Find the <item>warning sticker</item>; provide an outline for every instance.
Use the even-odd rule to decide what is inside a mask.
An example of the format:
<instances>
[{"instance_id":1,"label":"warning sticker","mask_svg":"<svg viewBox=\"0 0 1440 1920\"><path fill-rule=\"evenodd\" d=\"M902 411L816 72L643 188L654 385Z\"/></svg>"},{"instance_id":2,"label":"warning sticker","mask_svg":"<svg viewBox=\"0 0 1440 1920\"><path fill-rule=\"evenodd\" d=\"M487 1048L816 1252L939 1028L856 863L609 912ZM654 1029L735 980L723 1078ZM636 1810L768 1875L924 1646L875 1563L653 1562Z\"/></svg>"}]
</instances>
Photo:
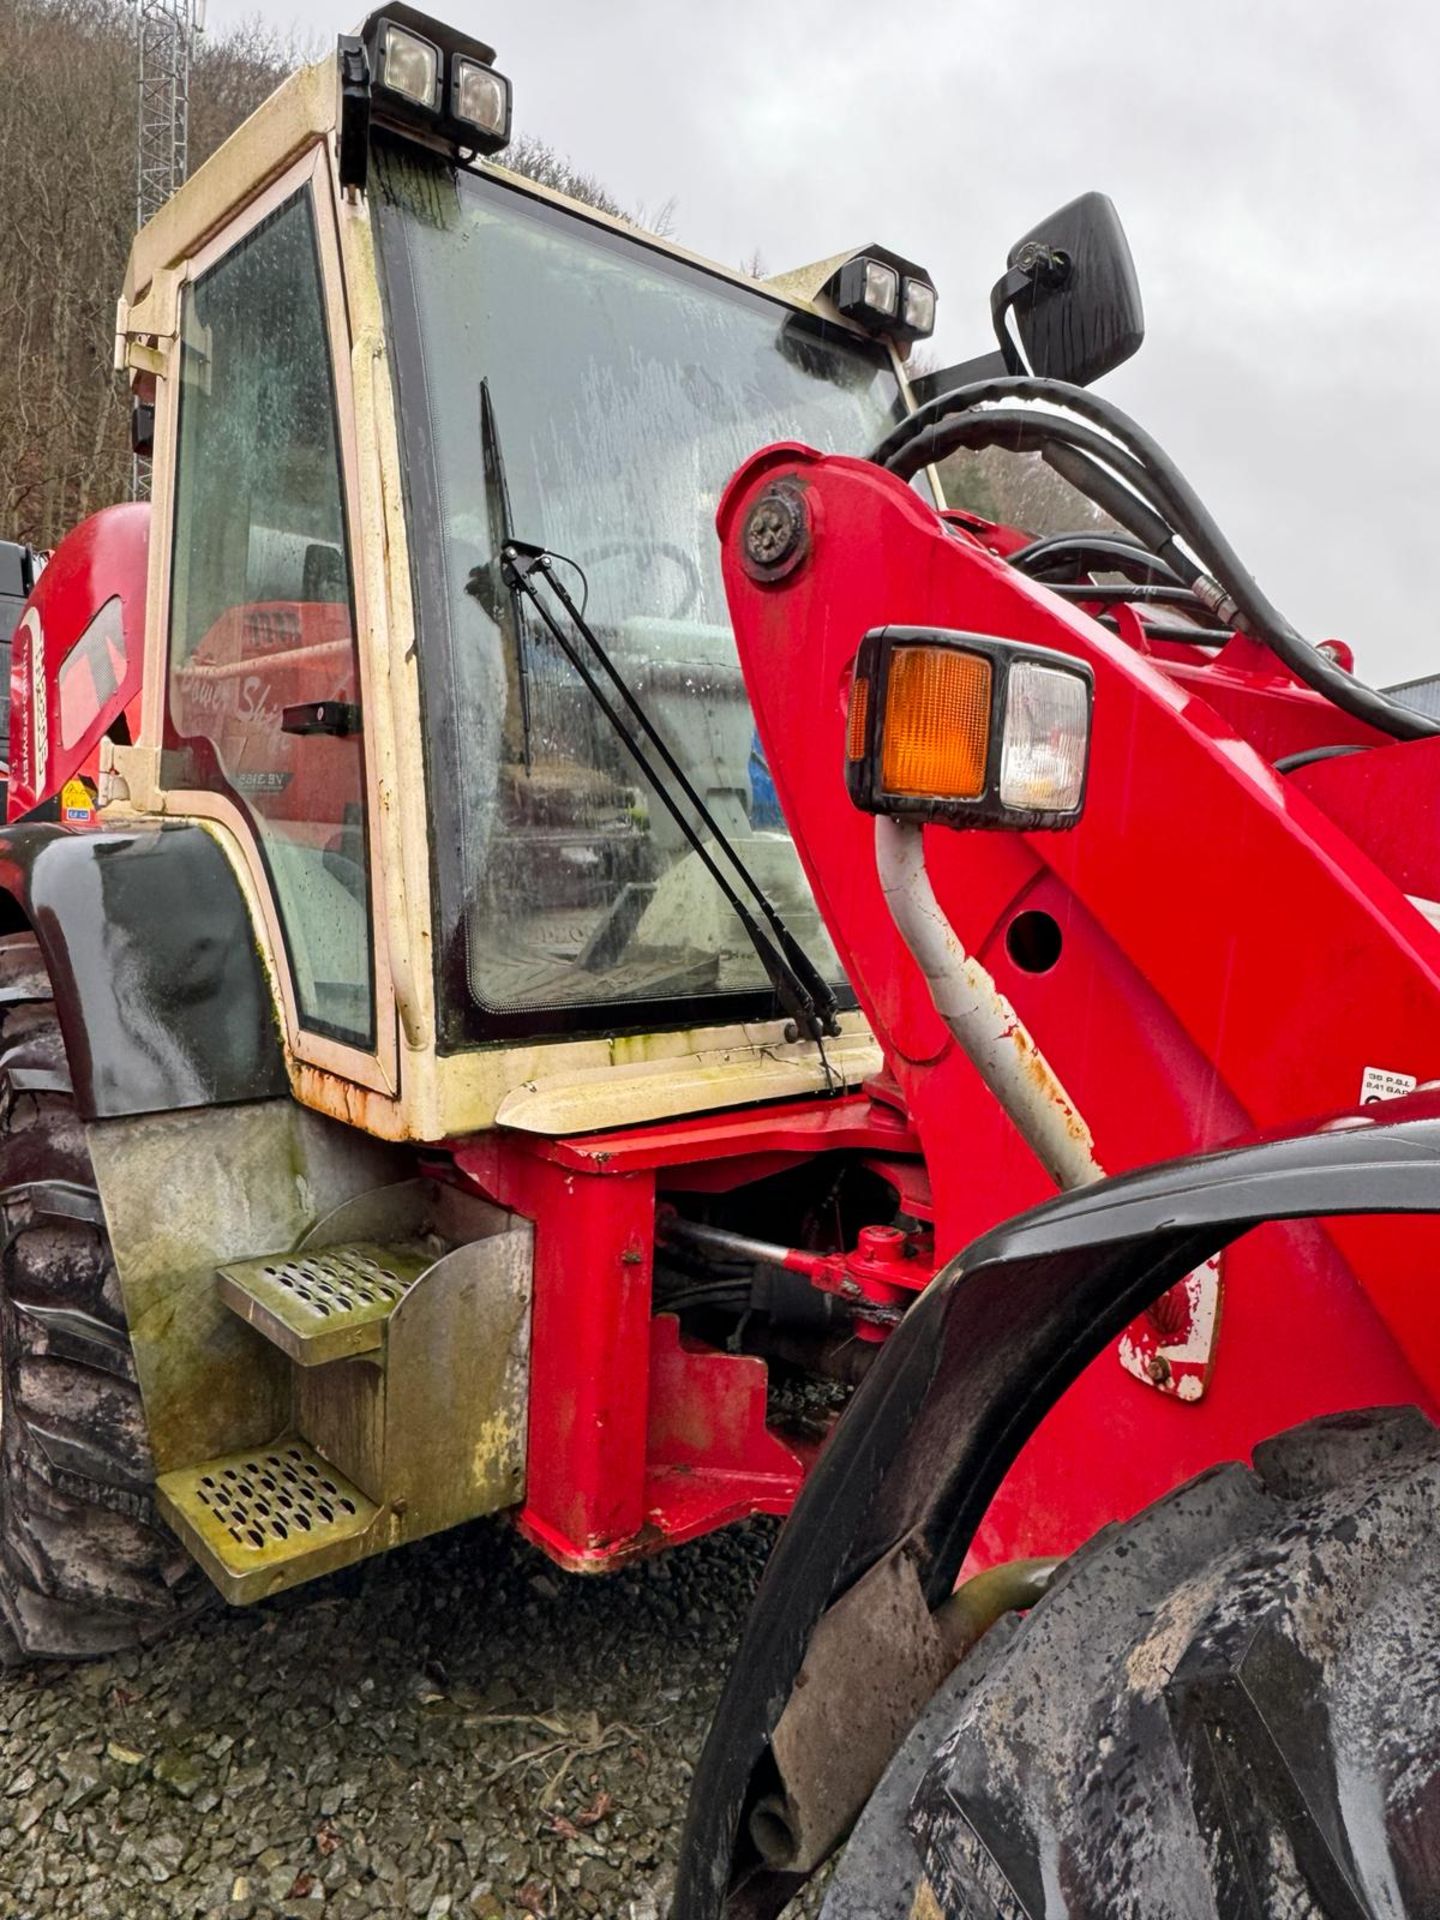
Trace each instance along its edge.
<instances>
[{"instance_id":1,"label":"warning sticker","mask_svg":"<svg viewBox=\"0 0 1440 1920\"><path fill-rule=\"evenodd\" d=\"M86 785L79 778L73 777L63 785L60 795L60 813L63 821L73 823L89 823L93 818L94 810L92 797Z\"/></svg>"},{"instance_id":2,"label":"warning sticker","mask_svg":"<svg viewBox=\"0 0 1440 1920\"><path fill-rule=\"evenodd\" d=\"M1360 1093L1360 1104L1371 1104L1404 1096L1416 1089L1418 1082L1415 1076L1367 1065L1363 1072Z\"/></svg>"}]
</instances>

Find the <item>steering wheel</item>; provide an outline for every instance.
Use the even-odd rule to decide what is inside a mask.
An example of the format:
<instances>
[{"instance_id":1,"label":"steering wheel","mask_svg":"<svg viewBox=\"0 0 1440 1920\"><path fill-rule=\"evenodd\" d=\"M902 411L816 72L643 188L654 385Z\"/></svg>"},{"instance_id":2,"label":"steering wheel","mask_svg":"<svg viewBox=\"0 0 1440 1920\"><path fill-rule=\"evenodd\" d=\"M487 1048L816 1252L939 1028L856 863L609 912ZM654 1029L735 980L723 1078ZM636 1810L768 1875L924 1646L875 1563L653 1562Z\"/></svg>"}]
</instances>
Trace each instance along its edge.
<instances>
[{"instance_id":1,"label":"steering wheel","mask_svg":"<svg viewBox=\"0 0 1440 1920\"><path fill-rule=\"evenodd\" d=\"M669 562L683 576L678 601L663 617L678 620L689 615L702 595L704 583L700 569L692 554L675 543L635 540L614 541L578 554L576 560L586 568L603 565L623 557L638 557L647 571L658 560Z\"/></svg>"}]
</instances>

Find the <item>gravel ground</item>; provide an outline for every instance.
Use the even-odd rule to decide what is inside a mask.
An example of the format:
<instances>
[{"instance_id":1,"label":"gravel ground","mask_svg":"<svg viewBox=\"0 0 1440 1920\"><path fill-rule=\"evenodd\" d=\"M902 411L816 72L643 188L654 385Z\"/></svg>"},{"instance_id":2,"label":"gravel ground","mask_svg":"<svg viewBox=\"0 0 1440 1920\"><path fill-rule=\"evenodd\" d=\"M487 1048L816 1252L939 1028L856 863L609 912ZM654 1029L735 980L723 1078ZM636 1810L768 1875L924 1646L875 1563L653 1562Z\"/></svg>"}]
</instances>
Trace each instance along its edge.
<instances>
[{"instance_id":1,"label":"gravel ground","mask_svg":"<svg viewBox=\"0 0 1440 1920\"><path fill-rule=\"evenodd\" d=\"M691 1768L774 1530L764 1522L732 1530L605 1580L567 1579L504 1527L482 1522L247 1610L213 1612L167 1646L90 1665L0 1674L0 1915L6 1920L144 1920L203 1915L229 1920L380 1915L436 1920L525 1920L527 1916L601 1916L603 1920L659 1920L665 1913Z\"/></svg>"}]
</instances>

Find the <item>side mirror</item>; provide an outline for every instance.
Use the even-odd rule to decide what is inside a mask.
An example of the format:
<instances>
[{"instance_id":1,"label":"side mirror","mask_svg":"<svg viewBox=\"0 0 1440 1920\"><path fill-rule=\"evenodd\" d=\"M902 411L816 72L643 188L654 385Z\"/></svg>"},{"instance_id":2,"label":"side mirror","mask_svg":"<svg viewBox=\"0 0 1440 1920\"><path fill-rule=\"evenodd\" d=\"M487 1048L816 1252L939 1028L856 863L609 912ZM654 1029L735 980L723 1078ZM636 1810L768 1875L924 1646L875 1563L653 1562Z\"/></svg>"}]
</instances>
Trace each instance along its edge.
<instances>
[{"instance_id":1,"label":"side mirror","mask_svg":"<svg viewBox=\"0 0 1440 1920\"><path fill-rule=\"evenodd\" d=\"M1011 372L1024 371L1005 322L1011 312L1028 367L1035 375L1087 386L1129 358L1141 345L1144 334L1143 310L1132 256L1118 213L1108 196L1094 191L1078 197L1035 226L1010 250L1007 272L992 292L992 318Z\"/></svg>"}]
</instances>

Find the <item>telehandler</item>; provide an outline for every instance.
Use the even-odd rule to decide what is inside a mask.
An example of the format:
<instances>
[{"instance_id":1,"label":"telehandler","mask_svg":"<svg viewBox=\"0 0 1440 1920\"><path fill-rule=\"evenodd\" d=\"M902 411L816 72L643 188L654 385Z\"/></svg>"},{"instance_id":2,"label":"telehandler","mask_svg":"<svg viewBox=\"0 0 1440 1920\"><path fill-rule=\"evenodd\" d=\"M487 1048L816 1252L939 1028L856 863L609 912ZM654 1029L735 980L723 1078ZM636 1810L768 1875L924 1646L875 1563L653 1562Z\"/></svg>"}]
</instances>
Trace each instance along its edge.
<instances>
[{"instance_id":1,"label":"telehandler","mask_svg":"<svg viewBox=\"0 0 1440 1920\"><path fill-rule=\"evenodd\" d=\"M153 460L153 502L109 508L66 538L20 621L12 665L10 811L0 850L0 1647L6 1660L84 1656L147 1641L180 1624L211 1588L242 1604L483 1513L504 1513L562 1568L598 1572L749 1514L785 1514L815 1468L698 1785L679 1911L702 1917L728 1900L774 1903L838 1842L956 1651L994 1614L1029 1604L1048 1564L1217 1461L1356 1407L1428 1406L1437 1368L1428 1295L1434 1228L1366 1221L1361 1178L1260 1198L1253 1216L1304 1215L1215 1255L1225 1233L1160 1199L1121 1244L1144 1278L1009 1283L1033 1225L1000 1226L1059 1185L1112 1223L1108 1173L1288 1126L1437 1074L1440 885L1425 829L1434 722L1356 682L1343 648L1311 649L1262 600L1195 501L1087 386L1140 343L1130 258L1108 202L1087 196L1014 249L994 298L1004 345L991 364L910 386L908 345L930 335L935 288L913 259L871 245L761 283L506 173L511 90L487 46L399 3L286 82L136 238L116 316L137 444ZM1037 546L1023 531L943 510L934 463L952 444L1039 445L1121 531ZM837 1707L798 1742L816 1768L785 1761L783 1707L801 1659L853 1590L882 1706L806 1685ZM1431 1135L1419 1121L1380 1128L1369 1110L1312 1149L1392 1171L1384 1211L1425 1208ZM898 1681L882 1652L922 1643L960 1573L943 1651ZM919 1509L939 1512L932 1549L886 1558ZM1429 1448L1428 1427L1387 1426L1387 1460ZM977 1473L954 1404L983 1428Z\"/></svg>"}]
</instances>

